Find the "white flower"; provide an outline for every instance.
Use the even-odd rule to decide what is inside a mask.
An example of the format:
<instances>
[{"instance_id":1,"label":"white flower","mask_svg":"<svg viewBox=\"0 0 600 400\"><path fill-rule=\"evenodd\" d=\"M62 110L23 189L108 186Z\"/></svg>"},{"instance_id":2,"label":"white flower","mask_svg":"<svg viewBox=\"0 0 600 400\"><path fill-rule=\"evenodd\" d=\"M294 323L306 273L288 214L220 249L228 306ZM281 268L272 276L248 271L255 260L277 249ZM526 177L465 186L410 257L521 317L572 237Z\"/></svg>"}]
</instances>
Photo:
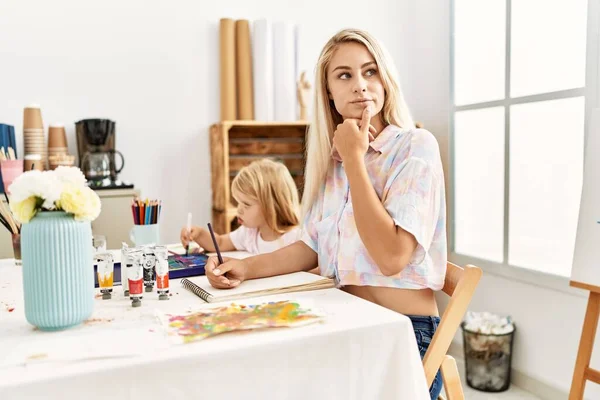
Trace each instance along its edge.
<instances>
[{"instance_id":1,"label":"white flower","mask_svg":"<svg viewBox=\"0 0 600 400\"><path fill-rule=\"evenodd\" d=\"M64 184L70 184L76 186L83 186L86 184L86 180L83 174L79 168L73 167L60 166L54 170L54 174L55 174L58 180Z\"/></svg>"},{"instance_id":2,"label":"white flower","mask_svg":"<svg viewBox=\"0 0 600 400\"><path fill-rule=\"evenodd\" d=\"M10 206L19 221L25 223L30 221L41 210L62 210L73 215L76 221L91 221L97 218L101 210L101 205L99 197L93 190L86 186L86 181L84 176L77 167L60 167L53 171L28 171L17 177L10 187L11 195Z\"/></svg>"},{"instance_id":3,"label":"white flower","mask_svg":"<svg viewBox=\"0 0 600 400\"><path fill-rule=\"evenodd\" d=\"M84 191L87 195L86 204L84 211L79 217L85 220L90 221L95 220L99 215L101 211L101 202L99 197L97 193L89 187L85 187Z\"/></svg>"},{"instance_id":4,"label":"white flower","mask_svg":"<svg viewBox=\"0 0 600 400\"><path fill-rule=\"evenodd\" d=\"M46 171L42 172L34 170L28 171L20 175L14 180L9 189L11 196L11 201L19 203L31 197L36 197L42 200L42 208L53 211L56 207L55 202L60 199L62 188L61 184L53 173L53 171Z\"/></svg>"},{"instance_id":5,"label":"white flower","mask_svg":"<svg viewBox=\"0 0 600 400\"><path fill-rule=\"evenodd\" d=\"M36 214L38 210L37 205L37 198L33 196L20 202L11 201L10 208L16 220L21 223L26 223L30 221Z\"/></svg>"},{"instance_id":6,"label":"white flower","mask_svg":"<svg viewBox=\"0 0 600 400\"><path fill-rule=\"evenodd\" d=\"M88 187L69 184L65 184L60 199L60 208L65 211L73 214L76 220L81 221L91 221L97 218L101 209L101 205L99 197L93 190Z\"/></svg>"}]
</instances>

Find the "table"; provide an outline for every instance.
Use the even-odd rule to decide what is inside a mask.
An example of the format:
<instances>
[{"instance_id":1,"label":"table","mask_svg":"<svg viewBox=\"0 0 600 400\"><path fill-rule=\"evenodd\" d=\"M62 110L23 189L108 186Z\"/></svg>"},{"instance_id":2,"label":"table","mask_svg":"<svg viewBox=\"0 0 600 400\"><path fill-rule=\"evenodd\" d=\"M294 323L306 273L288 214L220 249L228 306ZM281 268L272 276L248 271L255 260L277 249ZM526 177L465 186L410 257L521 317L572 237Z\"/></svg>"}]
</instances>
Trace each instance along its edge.
<instances>
[{"instance_id":1,"label":"table","mask_svg":"<svg viewBox=\"0 0 600 400\"><path fill-rule=\"evenodd\" d=\"M410 320L406 317L336 289L272 296L241 301L246 304L285 299L298 301L307 306L317 308L326 314L325 322L304 327L222 335L194 343L176 345L168 341L155 315L156 311L179 313L211 306L181 287L177 279L171 282L172 296L169 301L158 301L156 293L145 293L142 308L131 308L129 300L123 297L120 287L116 287L111 300L96 299L94 315L80 326L59 332L44 332L34 329L25 319L22 290L21 267L15 266L12 260L0 260L0 399L35 399L39 398L82 399L185 399L189 398L216 399L429 399L423 370Z\"/></svg>"}]
</instances>

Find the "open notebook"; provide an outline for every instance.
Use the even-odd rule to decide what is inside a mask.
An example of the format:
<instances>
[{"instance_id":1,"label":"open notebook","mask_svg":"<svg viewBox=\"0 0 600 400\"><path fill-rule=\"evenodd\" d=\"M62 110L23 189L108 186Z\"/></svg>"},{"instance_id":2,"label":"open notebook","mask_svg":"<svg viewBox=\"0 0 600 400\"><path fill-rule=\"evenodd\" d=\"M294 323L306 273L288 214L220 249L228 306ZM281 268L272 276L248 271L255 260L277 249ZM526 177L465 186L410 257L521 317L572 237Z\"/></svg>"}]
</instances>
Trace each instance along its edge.
<instances>
[{"instance_id":1,"label":"open notebook","mask_svg":"<svg viewBox=\"0 0 600 400\"><path fill-rule=\"evenodd\" d=\"M243 282L237 287L230 289L218 289L211 286L206 276L200 276L189 278L181 279L182 286L191 291L205 301L211 303L233 301L246 298L278 294L331 288L335 287L335 283L333 279L324 277L306 272L298 272L289 274L265 278L249 280Z\"/></svg>"}]
</instances>

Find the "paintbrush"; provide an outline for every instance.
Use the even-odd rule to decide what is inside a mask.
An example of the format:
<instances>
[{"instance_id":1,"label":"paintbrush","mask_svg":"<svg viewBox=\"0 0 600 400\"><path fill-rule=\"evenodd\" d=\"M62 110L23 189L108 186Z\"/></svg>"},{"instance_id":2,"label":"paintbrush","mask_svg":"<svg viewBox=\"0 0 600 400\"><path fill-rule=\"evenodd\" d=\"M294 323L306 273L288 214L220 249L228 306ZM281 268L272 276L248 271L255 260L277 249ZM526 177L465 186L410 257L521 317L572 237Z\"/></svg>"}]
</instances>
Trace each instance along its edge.
<instances>
[{"instance_id":1,"label":"paintbrush","mask_svg":"<svg viewBox=\"0 0 600 400\"><path fill-rule=\"evenodd\" d=\"M192 221L192 214L193 213L189 212L187 218L187 227L186 225L188 236L191 235ZM189 254L189 246L190 248L189 241L188 243L185 250L186 250L185 255L188 256ZM189 239L191 239L190 237Z\"/></svg>"},{"instance_id":2,"label":"paintbrush","mask_svg":"<svg viewBox=\"0 0 600 400\"><path fill-rule=\"evenodd\" d=\"M6 227L9 231L9 232L14 233L11 228L8 222L1 216L0 217L0 223Z\"/></svg>"},{"instance_id":3,"label":"paintbrush","mask_svg":"<svg viewBox=\"0 0 600 400\"><path fill-rule=\"evenodd\" d=\"M4 194L7 204L6 208L6 212L10 218L5 218L9 223L11 220L16 227L17 231L12 233L20 233L21 225L21 224L14 220L12 213L10 209L10 202L6 192L5 190ZM0 203L2 203L1 199Z\"/></svg>"},{"instance_id":4,"label":"paintbrush","mask_svg":"<svg viewBox=\"0 0 600 400\"><path fill-rule=\"evenodd\" d=\"M172 256L173 254L175 258L179 259L183 259L183 256L182 256L175 252L170 250L167 251L172 254Z\"/></svg>"},{"instance_id":5,"label":"paintbrush","mask_svg":"<svg viewBox=\"0 0 600 400\"><path fill-rule=\"evenodd\" d=\"M19 232L19 229L18 224L14 219L10 210L6 208L6 206L0 200L0 213L4 219L8 222L11 228L11 231L15 234Z\"/></svg>"}]
</instances>

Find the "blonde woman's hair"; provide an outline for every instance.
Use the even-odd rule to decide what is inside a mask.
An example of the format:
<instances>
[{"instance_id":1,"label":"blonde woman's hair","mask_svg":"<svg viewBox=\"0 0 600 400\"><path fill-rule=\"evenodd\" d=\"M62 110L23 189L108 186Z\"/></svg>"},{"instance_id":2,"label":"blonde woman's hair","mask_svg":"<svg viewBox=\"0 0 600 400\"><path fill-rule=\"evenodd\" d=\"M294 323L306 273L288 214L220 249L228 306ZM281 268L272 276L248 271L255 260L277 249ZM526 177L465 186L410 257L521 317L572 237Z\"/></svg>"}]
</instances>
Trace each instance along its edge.
<instances>
[{"instance_id":1,"label":"blonde woman's hair","mask_svg":"<svg viewBox=\"0 0 600 400\"><path fill-rule=\"evenodd\" d=\"M398 76L392 59L384 47L372 36L367 32L355 29L346 29L335 34L325 45L320 55L316 66L315 83L315 94L312 121L309 126L307 144L307 161L305 173L305 181L302 202L302 219L306 216L325 181L327 172L333 162L330 156L333 136L336 126L344 121L338 112L328 94L327 79L327 70L334 54L339 45L352 42L364 45L376 62L385 92L384 104L381 113L382 122L386 125L393 124L406 129L414 128L414 123L400 88Z\"/></svg>"},{"instance_id":2,"label":"blonde woman's hair","mask_svg":"<svg viewBox=\"0 0 600 400\"><path fill-rule=\"evenodd\" d=\"M267 224L269 228L279 233L285 233L299 224L299 199L297 187L287 167L281 163L266 159L255 161L241 169L232 181L232 194L236 200L239 193L255 200L259 203Z\"/></svg>"}]
</instances>

